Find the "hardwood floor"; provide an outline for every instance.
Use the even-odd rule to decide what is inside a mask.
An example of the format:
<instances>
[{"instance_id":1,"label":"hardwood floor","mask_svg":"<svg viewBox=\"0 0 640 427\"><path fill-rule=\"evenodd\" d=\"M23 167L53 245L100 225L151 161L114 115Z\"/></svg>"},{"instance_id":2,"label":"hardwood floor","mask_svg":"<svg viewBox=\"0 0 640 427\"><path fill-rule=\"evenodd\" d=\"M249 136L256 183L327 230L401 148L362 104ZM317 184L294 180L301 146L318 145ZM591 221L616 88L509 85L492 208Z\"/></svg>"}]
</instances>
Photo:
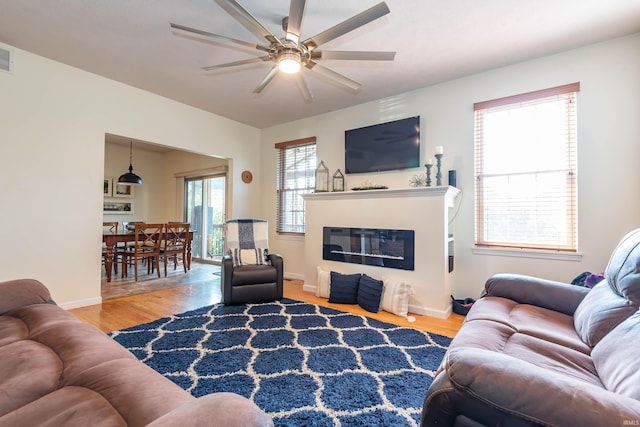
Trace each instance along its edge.
<instances>
[{"instance_id":1,"label":"hardwood floor","mask_svg":"<svg viewBox=\"0 0 640 427\"><path fill-rule=\"evenodd\" d=\"M131 286L140 291L146 292L127 296L112 297L121 291L111 293L112 299L105 298L105 291L103 287L103 304L68 310L81 321L98 326L104 333L152 321L159 318L213 304L220 302L221 298L217 274L219 267L193 263L192 272L170 275L171 280L145 280ZM327 299L317 297L312 293L304 291L302 280L284 280L284 297L315 304L370 317L382 321L452 337L456 334L464 320L463 316L453 314L446 320L410 314L416 321L410 322L406 319L387 312L370 313L356 305L330 304ZM122 287L122 283L114 286Z\"/></svg>"}]
</instances>

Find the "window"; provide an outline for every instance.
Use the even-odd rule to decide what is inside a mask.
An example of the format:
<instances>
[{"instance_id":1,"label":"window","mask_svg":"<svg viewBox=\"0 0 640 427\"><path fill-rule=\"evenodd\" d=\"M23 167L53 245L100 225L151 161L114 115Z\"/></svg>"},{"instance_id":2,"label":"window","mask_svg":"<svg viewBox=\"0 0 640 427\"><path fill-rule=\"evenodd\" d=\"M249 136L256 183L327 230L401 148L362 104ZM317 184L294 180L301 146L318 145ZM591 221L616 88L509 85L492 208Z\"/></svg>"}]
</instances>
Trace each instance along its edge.
<instances>
[{"instance_id":1,"label":"window","mask_svg":"<svg viewBox=\"0 0 640 427\"><path fill-rule=\"evenodd\" d=\"M316 137L310 137L302 139L279 143L274 146L278 150L277 167L277 220L276 231L281 234L285 233L300 234L305 233L305 205L301 195L313 192L315 188L316 146Z\"/></svg>"},{"instance_id":2,"label":"window","mask_svg":"<svg viewBox=\"0 0 640 427\"><path fill-rule=\"evenodd\" d=\"M475 170L476 246L481 247L498 247L577 252L577 218L576 101L579 83L567 85L474 104L475 120Z\"/></svg>"}]
</instances>

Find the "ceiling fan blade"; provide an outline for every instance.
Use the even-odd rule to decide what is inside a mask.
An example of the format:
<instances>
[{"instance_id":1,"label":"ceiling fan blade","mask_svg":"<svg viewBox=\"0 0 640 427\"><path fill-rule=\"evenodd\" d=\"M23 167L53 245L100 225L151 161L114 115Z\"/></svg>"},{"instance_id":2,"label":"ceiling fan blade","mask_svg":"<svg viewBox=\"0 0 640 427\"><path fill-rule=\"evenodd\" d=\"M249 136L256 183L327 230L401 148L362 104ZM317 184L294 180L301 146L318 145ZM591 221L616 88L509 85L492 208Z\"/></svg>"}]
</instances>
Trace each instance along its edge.
<instances>
[{"instance_id":1,"label":"ceiling fan blade","mask_svg":"<svg viewBox=\"0 0 640 427\"><path fill-rule=\"evenodd\" d=\"M296 78L296 83L306 103L309 103L313 101L313 94L312 94L302 73L297 73Z\"/></svg>"},{"instance_id":2,"label":"ceiling fan blade","mask_svg":"<svg viewBox=\"0 0 640 427\"><path fill-rule=\"evenodd\" d=\"M325 43L341 36L381 17L391 12L385 2L382 2L320 33L304 41L302 44L306 46L310 51Z\"/></svg>"},{"instance_id":3,"label":"ceiling fan blade","mask_svg":"<svg viewBox=\"0 0 640 427\"><path fill-rule=\"evenodd\" d=\"M361 85L362 84L345 76L339 73L317 63L313 61L309 61L306 66L308 68L313 71L315 71L339 84L348 88L354 91L358 91Z\"/></svg>"},{"instance_id":4,"label":"ceiling fan blade","mask_svg":"<svg viewBox=\"0 0 640 427\"><path fill-rule=\"evenodd\" d=\"M206 31L200 30L174 23L170 23L171 28L187 32L196 34L210 38L219 41L229 42L264 51L268 51L270 49L268 47L232 38L212 33Z\"/></svg>"},{"instance_id":5,"label":"ceiling fan blade","mask_svg":"<svg viewBox=\"0 0 640 427\"><path fill-rule=\"evenodd\" d=\"M265 77L254 90L253 93L261 93L262 90L268 85L278 72L278 67L279 66L275 65L274 66Z\"/></svg>"},{"instance_id":6,"label":"ceiling fan blade","mask_svg":"<svg viewBox=\"0 0 640 427\"><path fill-rule=\"evenodd\" d=\"M202 67L203 70L207 71L211 71L216 69L236 66L259 62L267 62L271 60L267 55L262 57L252 58L244 60L236 61L212 66Z\"/></svg>"},{"instance_id":7,"label":"ceiling fan blade","mask_svg":"<svg viewBox=\"0 0 640 427\"><path fill-rule=\"evenodd\" d=\"M246 28L259 38L264 38L271 43L275 43L282 45L279 39L265 27L241 5L235 0L215 0L217 4L223 8L229 14Z\"/></svg>"},{"instance_id":8,"label":"ceiling fan blade","mask_svg":"<svg viewBox=\"0 0 640 427\"><path fill-rule=\"evenodd\" d=\"M297 45L299 43L300 33L300 29L305 9L305 0L291 0L289 14L287 23L286 34L285 39L293 42Z\"/></svg>"},{"instance_id":9,"label":"ceiling fan blade","mask_svg":"<svg viewBox=\"0 0 640 427\"><path fill-rule=\"evenodd\" d=\"M395 57L395 52L379 51L313 51L311 55L311 59L341 60L364 60L387 61L392 61Z\"/></svg>"}]
</instances>

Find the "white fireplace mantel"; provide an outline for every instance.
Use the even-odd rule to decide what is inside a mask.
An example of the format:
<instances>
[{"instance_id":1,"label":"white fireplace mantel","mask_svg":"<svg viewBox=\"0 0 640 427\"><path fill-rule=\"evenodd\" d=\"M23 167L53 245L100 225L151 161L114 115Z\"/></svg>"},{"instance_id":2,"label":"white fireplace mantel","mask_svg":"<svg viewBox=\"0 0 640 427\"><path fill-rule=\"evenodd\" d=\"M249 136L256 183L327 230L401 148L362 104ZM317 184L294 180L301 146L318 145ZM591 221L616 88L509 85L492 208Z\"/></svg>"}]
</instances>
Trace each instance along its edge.
<instances>
[{"instance_id":1,"label":"white fireplace mantel","mask_svg":"<svg viewBox=\"0 0 640 427\"><path fill-rule=\"evenodd\" d=\"M343 273L365 273L377 279L396 278L411 284L415 292L410 301L410 312L441 318L447 318L451 312L451 275L448 266L450 242L449 212L461 190L448 186L429 187L314 193L303 195L306 204L305 261L305 290L315 292L317 267ZM337 262L322 259L322 238L324 226L335 227L402 229L415 231L415 267L413 271L402 270L366 265Z\"/></svg>"},{"instance_id":2,"label":"white fireplace mantel","mask_svg":"<svg viewBox=\"0 0 640 427\"><path fill-rule=\"evenodd\" d=\"M409 198L420 197L443 197L453 204L460 191L459 189L449 186L439 186L435 187L421 187L397 189L384 189L366 190L335 192L327 192L311 193L302 195L305 201L318 199L319 200L354 199L398 198L409 197Z\"/></svg>"}]
</instances>

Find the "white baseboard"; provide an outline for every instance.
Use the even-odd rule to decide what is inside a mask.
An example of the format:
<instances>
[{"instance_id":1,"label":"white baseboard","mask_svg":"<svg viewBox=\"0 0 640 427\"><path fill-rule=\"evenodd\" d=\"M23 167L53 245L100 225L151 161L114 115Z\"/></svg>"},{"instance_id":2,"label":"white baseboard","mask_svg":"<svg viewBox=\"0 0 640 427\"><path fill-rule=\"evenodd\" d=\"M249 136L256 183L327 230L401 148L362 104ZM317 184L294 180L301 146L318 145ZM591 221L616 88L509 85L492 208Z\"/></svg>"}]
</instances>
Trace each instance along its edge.
<instances>
[{"instance_id":1,"label":"white baseboard","mask_svg":"<svg viewBox=\"0 0 640 427\"><path fill-rule=\"evenodd\" d=\"M314 294L315 294L316 290L316 285L312 285L310 284L304 283L303 287L303 291L310 292Z\"/></svg>"},{"instance_id":2,"label":"white baseboard","mask_svg":"<svg viewBox=\"0 0 640 427\"><path fill-rule=\"evenodd\" d=\"M450 305L446 310L437 310L421 306L415 305L410 304L408 308L410 313L413 313L421 315L426 316L442 319L446 319L452 314L452 310Z\"/></svg>"},{"instance_id":3,"label":"white baseboard","mask_svg":"<svg viewBox=\"0 0 640 427\"><path fill-rule=\"evenodd\" d=\"M302 274L285 272L283 274L284 278L298 280L304 280L304 275Z\"/></svg>"},{"instance_id":4,"label":"white baseboard","mask_svg":"<svg viewBox=\"0 0 640 427\"><path fill-rule=\"evenodd\" d=\"M78 308L93 305L97 305L102 303L102 297L94 297L96 298L91 298L58 304L60 307L66 310Z\"/></svg>"}]
</instances>

